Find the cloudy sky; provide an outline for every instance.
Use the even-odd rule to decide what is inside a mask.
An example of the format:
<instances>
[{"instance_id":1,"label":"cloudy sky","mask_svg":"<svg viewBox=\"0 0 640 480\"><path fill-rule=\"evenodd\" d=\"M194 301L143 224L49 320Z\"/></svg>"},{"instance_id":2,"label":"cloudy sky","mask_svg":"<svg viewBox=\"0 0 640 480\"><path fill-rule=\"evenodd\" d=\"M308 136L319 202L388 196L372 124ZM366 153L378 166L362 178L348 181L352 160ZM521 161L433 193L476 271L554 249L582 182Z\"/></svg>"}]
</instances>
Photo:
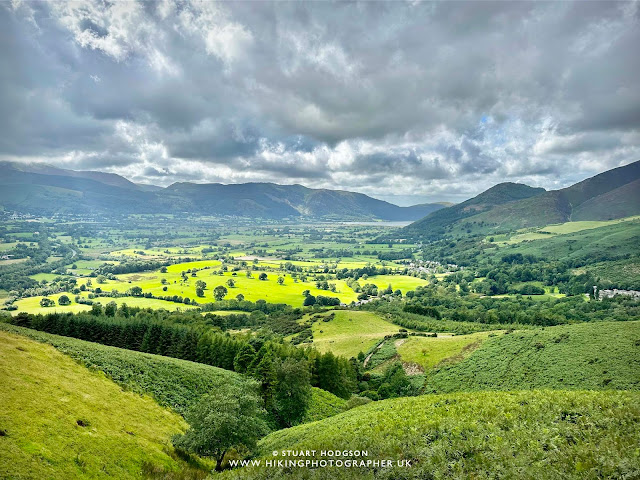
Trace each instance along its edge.
<instances>
[{"instance_id":1,"label":"cloudy sky","mask_svg":"<svg viewBox=\"0 0 640 480\"><path fill-rule=\"evenodd\" d=\"M562 187L602 171L640 159L640 4L611 2L383 3L152 2L0 2L0 160L42 161L66 168L115 172L137 182L165 185L178 181L231 183L265 181L354 190L403 204L438 200L461 201L501 181L517 181L547 188Z\"/></svg>"}]
</instances>

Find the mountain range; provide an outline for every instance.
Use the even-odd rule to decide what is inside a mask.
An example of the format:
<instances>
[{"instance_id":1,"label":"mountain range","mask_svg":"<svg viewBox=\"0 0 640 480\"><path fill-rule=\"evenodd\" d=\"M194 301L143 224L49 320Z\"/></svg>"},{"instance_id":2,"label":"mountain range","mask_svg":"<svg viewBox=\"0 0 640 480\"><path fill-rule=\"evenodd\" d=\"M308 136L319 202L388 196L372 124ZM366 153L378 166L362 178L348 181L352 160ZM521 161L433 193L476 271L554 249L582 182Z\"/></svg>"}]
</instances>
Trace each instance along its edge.
<instances>
[{"instance_id":1,"label":"mountain range","mask_svg":"<svg viewBox=\"0 0 640 480\"><path fill-rule=\"evenodd\" d=\"M599 220L611 220L640 214L640 160L630 164L607 171L563 189L547 191L543 189L515 183L501 183L462 203L436 211L402 229L397 235L403 238L414 240L433 240L449 234L482 233L510 231L531 227L537 227L570 221Z\"/></svg>"},{"instance_id":2,"label":"mountain range","mask_svg":"<svg viewBox=\"0 0 640 480\"><path fill-rule=\"evenodd\" d=\"M165 188L149 185L136 184L119 175L104 172L67 170L40 163L27 164L10 162L0 162L0 206L6 210L37 214L76 213L128 214L133 213L180 213L185 212L211 215L277 219L301 217L366 220L413 221L451 204L443 203L421 204L408 207L402 207L358 193L339 190L313 189L298 185L280 185L271 183L217 184L175 183Z\"/></svg>"}]
</instances>

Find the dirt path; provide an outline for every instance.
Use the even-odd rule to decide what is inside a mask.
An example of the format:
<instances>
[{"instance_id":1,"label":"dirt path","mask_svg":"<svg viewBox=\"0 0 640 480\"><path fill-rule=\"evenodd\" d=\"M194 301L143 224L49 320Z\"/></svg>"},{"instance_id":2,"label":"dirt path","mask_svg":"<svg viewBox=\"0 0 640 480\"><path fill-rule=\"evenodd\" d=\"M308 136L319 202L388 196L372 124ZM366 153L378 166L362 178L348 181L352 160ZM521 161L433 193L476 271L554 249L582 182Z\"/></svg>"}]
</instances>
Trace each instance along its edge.
<instances>
[{"instance_id":1,"label":"dirt path","mask_svg":"<svg viewBox=\"0 0 640 480\"><path fill-rule=\"evenodd\" d=\"M365 359L363 363L363 367L366 367L367 364L376 351L380 349L384 345L384 341L383 341L375 347L372 351Z\"/></svg>"}]
</instances>

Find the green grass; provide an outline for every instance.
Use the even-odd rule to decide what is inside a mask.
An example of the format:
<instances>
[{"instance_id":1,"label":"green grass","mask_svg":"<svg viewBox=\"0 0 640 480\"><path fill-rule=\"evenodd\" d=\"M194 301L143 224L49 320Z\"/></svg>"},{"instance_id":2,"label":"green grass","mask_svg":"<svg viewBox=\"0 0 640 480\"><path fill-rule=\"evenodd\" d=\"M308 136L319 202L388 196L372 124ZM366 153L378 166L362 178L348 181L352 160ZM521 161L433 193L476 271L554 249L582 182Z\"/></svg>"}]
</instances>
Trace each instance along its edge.
<instances>
[{"instance_id":1,"label":"green grass","mask_svg":"<svg viewBox=\"0 0 640 480\"><path fill-rule=\"evenodd\" d=\"M47 296L49 298L55 301L56 305L52 307L40 307L40 301L43 296L30 297L16 301L15 305L19 308L11 312L14 316L21 312L25 312L34 314L60 312L70 312L74 313L91 310L91 306L84 304L77 304L75 301L75 295L64 292ZM139 297L120 297L116 298L106 297L97 297L92 301L101 303L103 306L112 301L113 301L119 306L124 303L131 307L135 307L159 309L164 309L172 311L180 309L183 310L197 308L194 306L149 298ZM61 306L57 304L58 300L61 295L67 295L71 301L70 305ZM86 292L82 295L86 297Z\"/></svg>"},{"instance_id":2,"label":"green grass","mask_svg":"<svg viewBox=\"0 0 640 480\"><path fill-rule=\"evenodd\" d=\"M528 254L547 259L597 258L605 255L610 258L618 255L637 254L637 248L640 237L640 220L630 220L609 225L560 235L547 235L548 238L530 241L502 247L496 252L487 250L487 254L495 256L517 253Z\"/></svg>"},{"instance_id":3,"label":"green grass","mask_svg":"<svg viewBox=\"0 0 640 480\"><path fill-rule=\"evenodd\" d=\"M311 281L306 282L296 281L288 274L267 271L267 281L257 279L261 272L254 271L251 278L246 277L245 271L240 271L234 276L231 271L219 276L218 269L199 270L196 277L188 276L186 281L182 281L181 272L198 265L196 268L213 265L216 261L182 263L169 266L164 274L158 271L119 275L116 280L108 280L103 284L98 284L94 281L94 287L99 287L104 291L110 292L114 289L122 293L134 286L140 286L144 292L150 292L156 296L177 295L194 299L201 303L214 302L213 290L216 286L221 285L228 289L227 298L234 298L239 294L243 294L246 300L255 301L262 299L272 303L285 303L295 306L302 306L304 299L302 292L308 289L313 296L320 295L338 297L341 301L348 303L357 299L357 294L341 280L333 280L329 282L336 284L337 293L316 288L315 283ZM197 297L195 291L195 285L198 280L204 281L208 286L204 291L204 297ZM283 285L278 285L277 280L279 276L283 276L285 280ZM227 280L234 279L235 284L233 288L227 286ZM165 286L161 283L163 279L167 282ZM167 290L162 290L166 285Z\"/></svg>"},{"instance_id":4,"label":"green grass","mask_svg":"<svg viewBox=\"0 0 640 480\"><path fill-rule=\"evenodd\" d=\"M362 286L366 283L371 283L376 285L381 289L385 289L390 284L393 290L400 289L404 295L407 291L415 290L418 286L428 285L429 281L420 278L404 275L375 275L377 276L372 276L365 280L360 279L359 282Z\"/></svg>"},{"instance_id":5,"label":"green grass","mask_svg":"<svg viewBox=\"0 0 640 480\"><path fill-rule=\"evenodd\" d=\"M177 461L170 442L171 435L184 431L186 424L179 415L161 407L150 398L124 391L99 372L92 372L49 346L3 331L0 335L0 383L2 387L2 398L0 410L0 427L6 434L0 438L0 478L36 479L102 478L141 479L144 464L151 465L160 470L180 470L182 462Z\"/></svg>"},{"instance_id":6,"label":"green grass","mask_svg":"<svg viewBox=\"0 0 640 480\"><path fill-rule=\"evenodd\" d=\"M312 387L312 394L311 401L303 420L306 423L321 420L338 414L343 411L347 401L331 393L316 387Z\"/></svg>"},{"instance_id":7,"label":"green grass","mask_svg":"<svg viewBox=\"0 0 640 480\"><path fill-rule=\"evenodd\" d=\"M61 352L69 356L81 364L94 370L100 371L123 388L137 393L150 395L161 405L172 409L182 414L203 395L221 385L248 381L245 377L230 371L194 362L113 347L62 336L50 334L16 326L0 323L0 335L5 331L19 334L39 342L51 345Z\"/></svg>"},{"instance_id":8,"label":"green grass","mask_svg":"<svg viewBox=\"0 0 640 480\"><path fill-rule=\"evenodd\" d=\"M551 327L540 329L513 332L488 339L467 358L456 364L442 367L428 379L427 391L446 392L473 390L504 390L546 388L559 389L640 389L640 321L628 322L599 322Z\"/></svg>"},{"instance_id":9,"label":"green grass","mask_svg":"<svg viewBox=\"0 0 640 480\"><path fill-rule=\"evenodd\" d=\"M607 226L616 225L621 223L640 219L640 216L634 216L608 221L576 221L559 224L548 225L531 231L525 231L521 233L516 233L512 235L495 235L493 240L497 243L510 244L516 244L525 241L547 239L554 235L564 235Z\"/></svg>"},{"instance_id":10,"label":"green grass","mask_svg":"<svg viewBox=\"0 0 640 480\"><path fill-rule=\"evenodd\" d=\"M364 460L411 460L412 468L394 466L390 468L371 467L281 468L250 467L228 472L221 478L250 480L275 478L326 479L332 478L355 479L440 479L459 478L568 479L635 478L640 470L640 458L637 447L640 442L640 392L547 391L522 392L477 392L402 398L370 403L328 419L272 433L259 443L262 460L276 459L272 453L284 450L316 450L314 460L337 458L321 456L322 450L365 451L369 454Z\"/></svg>"},{"instance_id":11,"label":"green grass","mask_svg":"<svg viewBox=\"0 0 640 480\"><path fill-rule=\"evenodd\" d=\"M348 358L355 356L360 352L366 352L387 335L398 333L401 328L370 312L337 310L333 319L327 322L321 321L314 322L312 326L313 338L313 346L322 352L330 351L337 355L342 355Z\"/></svg>"},{"instance_id":12,"label":"green grass","mask_svg":"<svg viewBox=\"0 0 640 480\"><path fill-rule=\"evenodd\" d=\"M428 337L411 336L403 341L397 341L396 349L398 354L403 362L418 364L423 370L430 370L440 363L448 360L452 362L459 360L465 355L480 345L492 332L481 332L467 335Z\"/></svg>"}]
</instances>

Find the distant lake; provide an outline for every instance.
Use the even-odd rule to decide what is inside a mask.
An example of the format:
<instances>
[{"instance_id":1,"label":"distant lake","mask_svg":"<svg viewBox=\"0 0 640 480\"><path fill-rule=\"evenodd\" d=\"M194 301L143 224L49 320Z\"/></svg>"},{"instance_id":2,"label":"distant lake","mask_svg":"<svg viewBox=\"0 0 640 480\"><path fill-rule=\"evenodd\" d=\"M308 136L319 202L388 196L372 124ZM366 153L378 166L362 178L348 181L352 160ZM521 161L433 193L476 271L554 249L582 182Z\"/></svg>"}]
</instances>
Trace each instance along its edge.
<instances>
[{"instance_id":1,"label":"distant lake","mask_svg":"<svg viewBox=\"0 0 640 480\"><path fill-rule=\"evenodd\" d=\"M353 222L336 222L342 225L348 225L371 226L383 226L396 227L401 228L399 227L404 227L414 222L410 221L382 221L378 222L372 221L355 221Z\"/></svg>"}]
</instances>

